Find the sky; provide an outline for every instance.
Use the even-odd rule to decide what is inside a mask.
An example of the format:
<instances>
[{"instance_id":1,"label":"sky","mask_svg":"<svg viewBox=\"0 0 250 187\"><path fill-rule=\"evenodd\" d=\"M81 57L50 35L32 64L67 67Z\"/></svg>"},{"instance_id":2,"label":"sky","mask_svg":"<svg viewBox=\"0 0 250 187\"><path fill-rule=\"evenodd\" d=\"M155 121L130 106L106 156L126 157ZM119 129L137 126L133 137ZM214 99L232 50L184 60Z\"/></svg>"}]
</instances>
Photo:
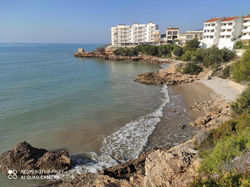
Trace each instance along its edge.
<instances>
[{"instance_id":1,"label":"sky","mask_svg":"<svg viewBox=\"0 0 250 187\"><path fill-rule=\"evenodd\" d=\"M154 22L159 25L161 33L165 33L166 27L171 26L176 27L180 27L181 31L202 29L204 21L213 17L237 16L250 14L250 0L0 0L0 42L12 42L23 43L23 42L34 43L110 43L110 27L119 24L132 24L136 22L143 23Z\"/></svg>"}]
</instances>

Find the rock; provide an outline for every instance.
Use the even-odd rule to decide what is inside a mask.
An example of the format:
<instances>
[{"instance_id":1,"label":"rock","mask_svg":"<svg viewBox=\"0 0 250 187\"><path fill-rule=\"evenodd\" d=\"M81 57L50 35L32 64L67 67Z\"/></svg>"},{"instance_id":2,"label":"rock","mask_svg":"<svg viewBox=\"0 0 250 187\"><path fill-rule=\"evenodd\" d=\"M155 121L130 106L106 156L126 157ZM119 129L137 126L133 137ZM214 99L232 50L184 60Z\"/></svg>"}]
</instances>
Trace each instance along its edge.
<instances>
[{"instance_id":1,"label":"rock","mask_svg":"<svg viewBox=\"0 0 250 187\"><path fill-rule=\"evenodd\" d=\"M71 159L66 151L62 151L58 153L52 152L50 152L45 149L40 149L32 147L31 145L26 142L21 142L13 148L13 150L3 153L0 157L0 171L3 173L7 174L7 173L9 169L16 170L18 170L17 171L19 175L21 170L56 170L65 171L71 168L72 167L72 163Z\"/></svg>"},{"instance_id":2,"label":"rock","mask_svg":"<svg viewBox=\"0 0 250 187\"><path fill-rule=\"evenodd\" d=\"M136 76L135 81L146 84L154 84L158 85L160 84L175 85L185 83L190 83L197 79L197 76L193 75L177 73L170 73L166 71L162 72L153 72L141 74Z\"/></svg>"},{"instance_id":3,"label":"rock","mask_svg":"<svg viewBox=\"0 0 250 187\"><path fill-rule=\"evenodd\" d=\"M193 144L193 140L192 140L174 147L169 150L158 150L148 155L146 160L145 169L144 186L147 187L162 186L166 187L179 186L188 186L192 180L193 176L197 175L196 171L199 166L197 156L197 151L195 151L191 145Z\"/></svg>"}]
</instances>

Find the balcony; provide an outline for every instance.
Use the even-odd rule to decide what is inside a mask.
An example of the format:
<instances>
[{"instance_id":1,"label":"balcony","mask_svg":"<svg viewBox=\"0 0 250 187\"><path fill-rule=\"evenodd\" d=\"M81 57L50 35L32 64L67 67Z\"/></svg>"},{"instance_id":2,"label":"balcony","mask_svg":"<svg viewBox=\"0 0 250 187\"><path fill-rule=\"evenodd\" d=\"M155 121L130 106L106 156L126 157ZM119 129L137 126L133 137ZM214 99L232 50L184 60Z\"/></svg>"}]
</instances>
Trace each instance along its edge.
<instances>
[{"instance_id":1,"label":"balcony","mask_svg":"<svg viewBox=\"0 0 250 187\"><path fill-rule=\"evenodd\" d=\"M242 30L243 33L250 33L250 26Z\"/></svg>"},{"instance_id":2,"label":"balcony","mask_svg":"<svg viewBox=\"0 0 250 187\"><path fill-rule=\"evenodd\" d=\"M226 26L221 26L221 29L232 29L233 27L233 25L224 25Z\"/></svg>"}]
</instances>

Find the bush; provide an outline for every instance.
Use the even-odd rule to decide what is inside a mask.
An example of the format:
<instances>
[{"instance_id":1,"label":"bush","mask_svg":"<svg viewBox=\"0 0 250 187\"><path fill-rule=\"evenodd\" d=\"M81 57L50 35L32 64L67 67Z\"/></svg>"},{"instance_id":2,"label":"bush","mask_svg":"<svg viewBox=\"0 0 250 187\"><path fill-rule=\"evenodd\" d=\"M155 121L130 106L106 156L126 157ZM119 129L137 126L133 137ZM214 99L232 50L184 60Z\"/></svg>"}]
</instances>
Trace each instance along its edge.
<instances>
[{"instance_id":1,"label":"bush","mask_svg":"<svg viewBox=\"0 0 250 187\"><path fill-rule=\"evenodd\" d=\"M218 67L221 63L226 62L230 60L232 60L235 55L233 52L225 48L221 50L214 46L210 48L209 48L204 51L203 56L204 65L207 67L212 67L214 68Z\"/></svg>"},{"instance_id":2,"label":"bush","mask_svg":"<svg viewBox=\"0 0 250 187\"><path fill-rule=\"evenodd\" d=\"M236 101L236 103L235 101L232 105L232 109L235 114L242 114L242 113L250 108L250 86L247 87L247 88Z\"/></svg>"},{"instance_id":3,"label":"bush","mask_svg":"<svg viewBox=\"0 0 250 187\"><path fill-rule=\"evenodd\" d=\"M197 75L202 71L202 67L199 67L201 66L194 64L196 63L187 63L184 69L183 68L183 73L186 74L190 74Z\"/></svg>"},{"instance_id":4,"label":"bush","mask_svg":"<svg viewBox=\"0 0 250 187\"><path fill-rule=\"evenodd\" d=\"M212 134L207 141L211 142L211 137L213 140L214 148L206 154L205 158L199 169L199 171L206 173L222 173L226 166L230 164L235 157L243 155L246 151L250 149L250 125L249 127L250 121L250 111L246 111L245 113L234 119L225 123L218 128L214 130L212 130Z\"/></svg>"},{"instance_id":5,"label":"bush","mask_svg":"<svg viewBox=\"0 0 250 187\"><path fill-rule=\"evenodd\" d=\"M242 187L250 185L250 175L246 173L239 173L233 172L235 173L228 172L220 176L215 178L213 177L209 177L203 178L199 176L194 178L194 180L192 184L189 186L194 187L231 187L242 186Z\"/></svg>"},{"instance_id":6,"label":"bush","mask_svg":"<svg viewBox=\"0 0 250 187\"><path fill-rule=\"evenodd\" d=\"M134 48L119 48L115 50L114 53L115 55L128 56L134 56L138 55L138 53L136 49Z\"/></svg>"},{"instance_id":7,"label":"bush","mask_svg":"<svg viewBox=\"0 0 250 187\"><path fill-rule=\"evenodd\" d=\"M100 52L101 53L105 52L105 47L101 46L103 47L98 47L96 50L96 52Z\"/></svg>"},{"instance_id":8,"label":"bush","mask_svg":"<svg viewBox=\"0 0 250 187\"><path fill-rule=\"evenodd\" d=\"M181 56L181 60L186 61L191 61L191 59L194 53L193 51L187 51Z\"/></svg>"},{"instance_id":9,"label":"bush","mask_svg":"<svg viewBox=\"0 0 250 187\"><path fill-rule=\"evenodd\" d=\"M221 74L220 78L226 79L230 77L231 68L232 67L228 65L226 66L225 67L222 72L222 76Z\"/></svg>"},{"instance_id":10,"label":"bush","mask_svg":"<svg viewBox=\"0 0 250 187\"><path fill-rule=\"evenodd\" d=\"M167 56L171 55L171 50L173 49L169 46L171 45L162 45L158 46L158 55L161 56Z\"/></svg>"},{"instance_id":11,"label":"bush","mask_svg":"<svg viewBox=\"0 0 250 187\"><path fill-rule=\"evenodd\" d=\"M199 49L199 42L197 38L194 39L186 43L186 45L184 47L184 51L189 51L187 50L195 51L198 47Z\"/></svg>"},{"instance_id":12,"label":"bush","mask_svg":"<svg viewBox=\"0 0 250 187\"><path fill-rule=\"evenodd\" d=\"M241 41L237 41L234 46L234 49L241 49L243 47L243 43Z\"/></svg>"},{"instance_id":13,"label":"bush","mask_svg":"<svg viewBox=\"0 0 250 187\"><path fill-rule=\"evenodd\" d=\"M235 55L236 54L232 51L228 49L224 48L220 50L222 58L223 58L223 62L227 62L233 59Z\"/></svg>"},{"instance_id":14,"label":"bush","mask_svg":"<svg viewBox=\"0 0 250 187\"><path fill-rule=\"evenodd\" d=\"M246 51L243 56L241 61L235 62L233 68L233 76L234 80L238 82L245 81L250 81L250 49Z\"/></svg>"},{"instance_id":15,"label":"bush","mask_svg":"<svg viewBox=\"0 0 250 187\"><path fill-rule=\"evenodd\" d=\"M137 52L140 52L147 55L156 56L158 55L158 48L157 46L149 45L138 45L140 46L136 46L135 48Z\"/></svg>"},{"instance_id":16,"label":"bush","mask_svg":"<svg viewBox=\"0 0 250 187\"><path fill-rule=\"evenodd\" d=\"M179 57L182 56L183 52L183 51L182 47L178 46L174 46L173 50L173 54Z\"/></svg>"}]
</instances>

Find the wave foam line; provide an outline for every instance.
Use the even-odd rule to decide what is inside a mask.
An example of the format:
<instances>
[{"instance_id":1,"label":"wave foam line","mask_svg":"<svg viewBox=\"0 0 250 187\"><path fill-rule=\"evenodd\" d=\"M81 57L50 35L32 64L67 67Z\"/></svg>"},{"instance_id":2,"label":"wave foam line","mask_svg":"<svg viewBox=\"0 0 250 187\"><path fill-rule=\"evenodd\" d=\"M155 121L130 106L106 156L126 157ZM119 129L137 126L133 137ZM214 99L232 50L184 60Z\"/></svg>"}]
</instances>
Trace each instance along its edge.
<instances>
[{"instance_id":1,"label":"wave foam line","mask_svg":"<svg viewBox=\"0 0 250 187\"><path fill-rule=\"evenodd\" d=\"M128 160L138 158L143 149L146 145L148 141L148 137L152 134L157 125L161 120L162 115L163 117L163 109L166 104L170 102L167 85L165 85L161 90L162 93L164 93L164 97L162 103L158 108L158 109L153 112L127 124L123 127L109 136L104 139L103 144L100 150L101 154L99 156L94 153L90 153L93 161L88 163L81 164L81 160L78 161L80 164L70 171L75 172L79 174L81 173L90 172L94 173L102 169L116 165L120 163L120 162L124 162Z\"/></svg>"}]
</instances>

